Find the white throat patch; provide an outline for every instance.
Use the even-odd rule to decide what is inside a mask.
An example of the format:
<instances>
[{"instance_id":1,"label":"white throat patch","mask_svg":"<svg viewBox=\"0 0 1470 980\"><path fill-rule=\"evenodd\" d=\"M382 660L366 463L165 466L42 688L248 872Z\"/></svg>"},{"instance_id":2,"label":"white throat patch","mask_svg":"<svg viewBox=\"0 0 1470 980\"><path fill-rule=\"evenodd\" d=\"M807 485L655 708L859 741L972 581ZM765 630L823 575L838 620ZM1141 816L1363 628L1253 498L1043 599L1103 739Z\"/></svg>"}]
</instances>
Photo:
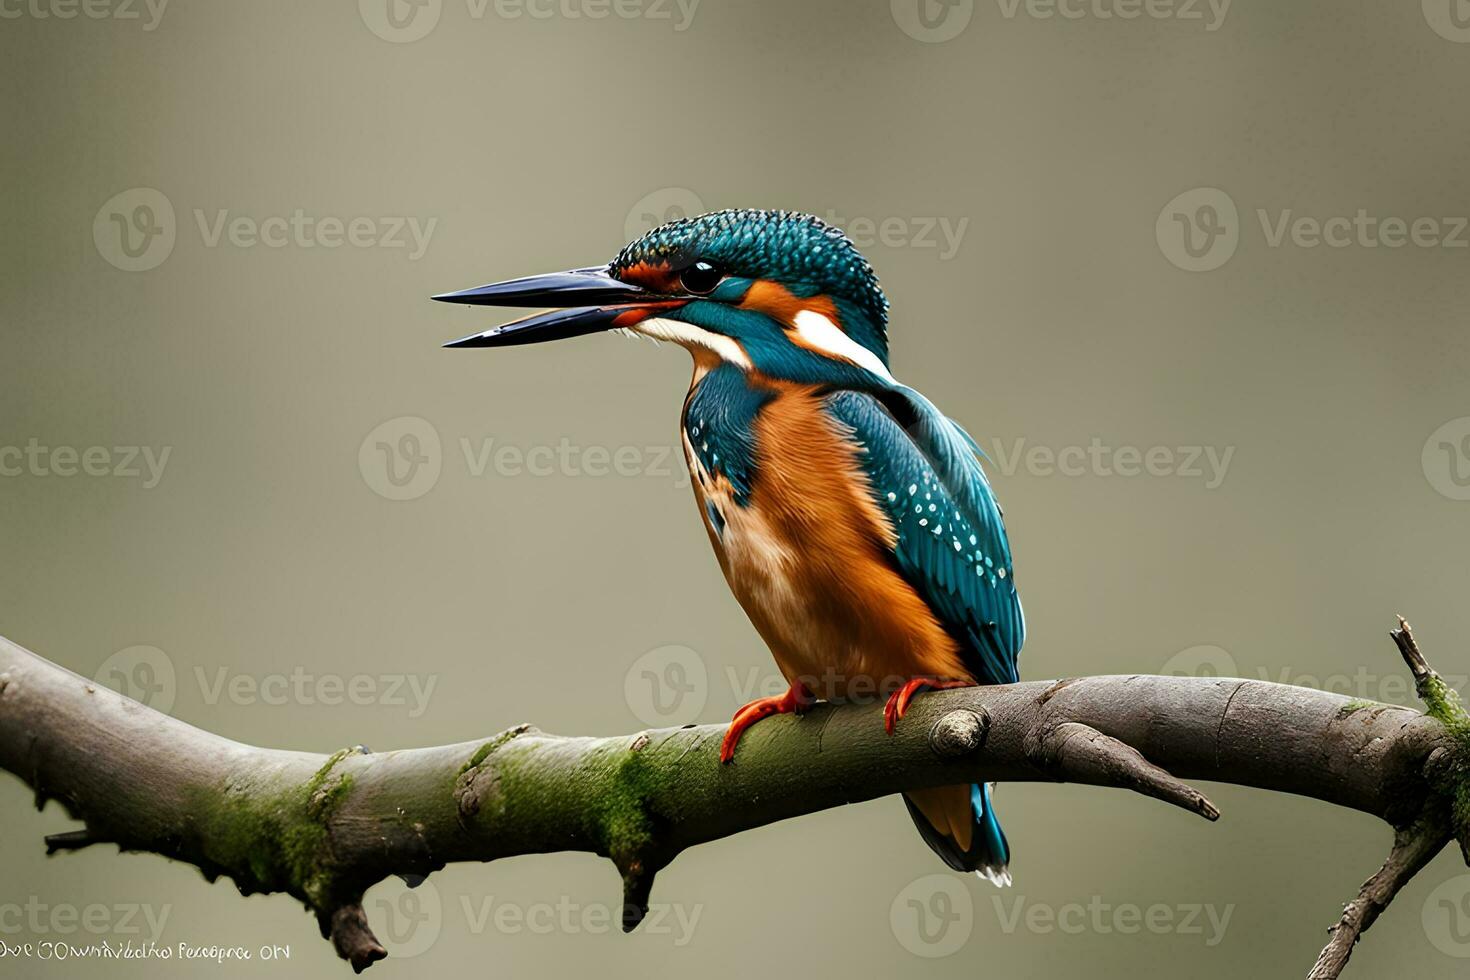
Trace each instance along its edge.
<instances>
[{"instance_id":1,"label":"white throat patch","mask_svg":"<svg viewBox=\"0 0 1470 980\"><path fill-rule=\"evenodd\" d=\"M724 361L748 370L752 367L752 362L742 347L731 338L682 321L662 318L650 318L633 325L630 329L657 340L668 340L687 347L696 346L712 351Z\"/></svg>"},{"instance_id":2,"label":"white throat patch","mask_svg":"<svg viewBox=\"0 0 1470 980\"><path fill-rule=\"evenodd\" d=\"M887 381L896 383L888 369L873 352L860 345L823 314L812 310L805 309L798 312L794 319L797 335L809 347L847 361Z\"/></svg>"}]
</instances>

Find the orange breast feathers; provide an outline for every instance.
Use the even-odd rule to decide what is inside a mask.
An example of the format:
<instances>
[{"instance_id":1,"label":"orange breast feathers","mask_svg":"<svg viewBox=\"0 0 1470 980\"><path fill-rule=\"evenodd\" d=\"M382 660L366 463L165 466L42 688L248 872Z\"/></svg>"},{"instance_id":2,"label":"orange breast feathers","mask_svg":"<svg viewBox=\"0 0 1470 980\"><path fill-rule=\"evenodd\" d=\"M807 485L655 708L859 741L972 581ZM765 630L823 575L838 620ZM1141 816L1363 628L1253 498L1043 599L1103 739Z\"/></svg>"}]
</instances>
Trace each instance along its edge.
<instances>
[{"instance_id":1,"label":"orange breast feathers","mask_svg":"<svg viewBox=\"0 0 1470 980\"><path fill-rule=\"evenodd\" d=\"M913 676L971 679L956 644L924 601L901 575L892 556L896 540L892 525L875 505L851 433L823 410L818 392L809 387L770 381L777 394L756 419L756 466L747 507L716 500L725 520L722 530L710 534L733 592L770 648L788 681L805 683L819 698L840 699L885 695ZM718 495L718 486L695 484L701 499Z\"/></svg>"}]
</instances>

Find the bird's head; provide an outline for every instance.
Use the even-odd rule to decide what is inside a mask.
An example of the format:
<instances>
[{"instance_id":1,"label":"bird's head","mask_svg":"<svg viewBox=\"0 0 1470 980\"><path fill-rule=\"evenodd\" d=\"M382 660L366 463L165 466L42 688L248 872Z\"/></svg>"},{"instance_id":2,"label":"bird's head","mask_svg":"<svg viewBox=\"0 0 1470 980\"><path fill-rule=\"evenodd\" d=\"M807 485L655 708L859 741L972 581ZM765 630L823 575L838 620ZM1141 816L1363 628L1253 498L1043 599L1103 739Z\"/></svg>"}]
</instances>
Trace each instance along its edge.
<instances>
[{"instance_id":1,"label":"bird's head","mask_svg":"<svg viewBox=\"0 0 1470 980\"><path fill-rule=\"evenodd\" d=\"M769 376L804 383L859 387L890 384L886 337L887 303L871 267L842 232L813 216L782 211L730 210L669 222L630 243L607 265L512 280L433 297L441 301L494 306L557 308L452 342L449 347L496 347L535 343L619 328L685 346L706 367L721 361Z\"/></svg>"}]
</instances>

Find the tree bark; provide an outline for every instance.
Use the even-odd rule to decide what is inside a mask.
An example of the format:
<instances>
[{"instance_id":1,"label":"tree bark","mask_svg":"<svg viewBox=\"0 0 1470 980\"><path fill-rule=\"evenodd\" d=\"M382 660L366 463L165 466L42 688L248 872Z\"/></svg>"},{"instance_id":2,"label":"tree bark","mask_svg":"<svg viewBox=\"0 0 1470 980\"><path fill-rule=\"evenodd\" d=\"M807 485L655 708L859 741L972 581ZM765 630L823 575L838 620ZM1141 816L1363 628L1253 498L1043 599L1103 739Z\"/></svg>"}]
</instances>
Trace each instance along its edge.
<instances>
[{"instance_id":1,"label":"tree bark","mask_svg":"<svg viewBox=\"0 0 1470 980\"><path fill-rule=\"evenodd\" d=\"M1394 853L1344 913L1310 976L1338 977L1356 941L1403 883L1451 839L1468 840L1455 801L1463 797L1470 724L1443 695L1404 625L1395 636L1431 713L1252 680L1134 675L1092 677L936 692L917 698L893 736L885 735L880 705L817 705L803 716L765 719L744 736L733 765L717 762L723 726L686 727L611 738L563 737L521 725L488 738L437 747L373 753L357 746L327 755L255 747L228 740L154 711L0 638L0 764L34 787L38 806L57 798L86 829L47 838L53 851L108 842L193 863L211 880L225 874L244 892L290 892L316 914L323 934L358 971L387 954L369 930L360 903L365 889L390 874L426 875L448 863L578 849L610 857L624 880L624 929L642 920L656 873L686 848L783 819L912 789L970 781L1064 781L1129 788L1214 820L1219 811L1184 779L1204 779L1303 795L1378 816L1395 829Z\"/></svg>"}]
</instances>

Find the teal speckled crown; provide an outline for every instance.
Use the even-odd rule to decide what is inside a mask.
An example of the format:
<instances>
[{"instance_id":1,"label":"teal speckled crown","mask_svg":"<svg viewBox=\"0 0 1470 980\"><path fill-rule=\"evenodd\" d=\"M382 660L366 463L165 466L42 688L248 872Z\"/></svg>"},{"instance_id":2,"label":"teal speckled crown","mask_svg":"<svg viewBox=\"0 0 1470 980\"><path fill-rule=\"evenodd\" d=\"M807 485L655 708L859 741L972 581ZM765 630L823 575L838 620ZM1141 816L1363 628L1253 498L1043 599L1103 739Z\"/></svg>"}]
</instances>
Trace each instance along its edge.
<instances>
[{"instance_id":1,"label":"teal speckled crown","mask_svg":"<svg viewBox=\"0 0 1470 980\"><path fill-rule=\"evenodd\" d=\"M822 293L852 304L871 321L871 325L886 342L888 303L872 267L842 231L807 213L753 209L730 209L675 221L659 227L624 247L611 264L614 274L640 263L669 264L678 268L700 259L743 278L774 280L794 289L800 295Z\"/></svg>"}]
</instances>

